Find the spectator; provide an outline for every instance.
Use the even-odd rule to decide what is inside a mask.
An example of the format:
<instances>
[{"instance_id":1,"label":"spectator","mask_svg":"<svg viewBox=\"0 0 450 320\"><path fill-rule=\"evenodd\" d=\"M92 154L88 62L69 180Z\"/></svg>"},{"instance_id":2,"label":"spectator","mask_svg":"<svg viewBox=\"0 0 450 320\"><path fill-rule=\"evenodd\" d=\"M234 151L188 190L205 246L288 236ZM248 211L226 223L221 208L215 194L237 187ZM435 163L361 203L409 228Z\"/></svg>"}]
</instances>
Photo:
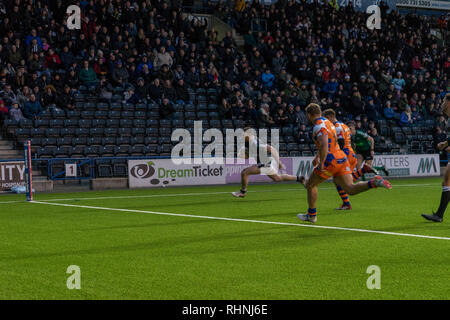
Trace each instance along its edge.
<instances>
[{"instance_id":1,"label":"spectator","mask_svg":"<svg viewBox=\"0 0 450 320\"><path fill-rule=\"evenodd\" d=\"M333 97L336 93L338 88L338 83L336 80L335 76L332 76L329 81L327 81L323 88L323 91L328 97L333 98Z\"/></svg>"},{"instance_id":2,"label":"spectator","mask_svg":"<svg viewBox=\"0 0 450 320\"><path fill-rule=\"evenodd\" d=\"M259 110L259 124L258 122L259 127L264 127L262 128L269 127L270 127L275 124L275 123L271 116L270 115L269 106L267 103L263 103L265 104L262 104Z\"/></svg>"},{"instance_id":3,"label":"spectator","mask_svg":"<svg viewBox=\"0 0 450 320\"><path fill-rule=\"evenodd\" d=\"M66 84L70 86L71 90L76 91L78 91L80 83L78 76L77 76L74 68L70 68L69 70L69 74L67 76L65 80ZM32 85L29 86L32 87Z\"/></svg>"},{"instance_id":4,"label":"spectator","mask_svg":"<svg viewBox=\"0 0 450 320\"><path fill-rule=\"evenodd\" d=\"M24 108L24 114L26 118L33 120L35 119L39 119L40 113L44 110L41 104L36 98L36 97L34 93L30 95L30 101L26 102Z\"/></svg>"},{"instance_id":5,"label":"spectator","mask_svg":"<svg viewBox=\"0 0 450 320\"><path fill-rule=\"evenodd\" d=\"M190 99L190 96L187 88L182 78L181 77L178 81L178 85L176 89L176 95L177 103L182 103L180 104L188 103Z\"/></svg>"},{"instance_id":6,"label":"spectator","mask_svg":"<svg viewBox=\"0 0 450 320\"><path fill-rule=\"evenodd\" d=\"M308 124L308 120L305 113L301 108L301 107L297 105L295 108L295 110L296 118L295 123L297 126L306 125Z\"/></svg>"},{"instance_id":7,"label":"spectator","mask_svg":"<svg viewBox=\"0 0 450 320\"><path fill-rule=\"evenodd\" d=\"M288 123L288 116L284 114L284 110L283 108L279 108L275 117L275 123L279 128L286 126Z\"/></svg>"},{"instance_id":8,"label":"spectator","mask_svg":"<svg viewBox=\"0 0 450 320\"><path fill-rule=\"evenodd\" d=\"M175 111L173 104L169 100L169 99L165 97L162 99L162 103L159 109L160 118L163 119L171 119L173 114Z\"/></svg>"},{"instance_id":9,"label":"spectator","mask_svg":"<svg viewBox=\"0 0 450 320\"><path fill-rule=\"evenodd\" d=\"M126 103L135 104L141 103L143 102L141 97L137 94L135 93L133 88L132 87L128 87L124 94L125 101Z\"/></svg>"},{"instance_id":10,"label":"spectator","mask_svg":"<svg viewBox=\"0 0 450 320\"><path fill-rule=\"evenodd\" d=\"M89 87L94 86L96 85L98 81L97 77L93 68L89 66L89 63L86 59L83 63L83 67L80 71L79 74L79 78L81 82L85 85Z\"/></svg>"},{"instance_id":11,"label":"spectator","mask_svg":"<svg viewBox=\"0 0 450 320\"><path fill-rule=\"evenodd\" d=\"M172 102L176 101L177 97L177 93L175 88L172 86L172 82L169 80L165 80L164 84L163 93L163 97L165 97L169 99Z\"/></svg>"},{"instance_id":12,"label":"spectator","mask_svg":"<svg viewBox=\"0 0 450 320\"><path fill-rule=\"evenodd\" d=\"M25 42L26 46L32 46L33 44L33 40L35 40L35 44L41 48L42 48L42 42L41 38L37 35L37 33L36 29L33 28L31 31L31 33L26 37Z\"/></svg>"},{"instance_id":13,"label":"spectator","mask_svg":"<svg viewBox=\"0 0 450 320\"><path fill-rule=\"evenodd\" d=\"M153 82L149 89L149 94L152 99L158 102L160 102L162 98L164 91L163 87L161 86L160 81L157 77Z\"/></svg>"},{"instance_id":14,"label":"spectator","mask_svg":"<svg viewBox=\"0 0 450 320\"><path fill-rule=\"evenodd\" d=\"M75 57L71 51L69 51L69 47L67 45L63 47L63 50L60 55L60 58L62 66L66 70L70 68L75 61Z\"/></svg>"},{"instance_id":15,"label":"spectator","mask_svg":"<svg viewBox=\"0 0 450 320\"><path fill-rule=\"evenodd\" d=\"M16 98L16 100L19 104L20 108L23 108L26 102L30 100L29 99L31 93L28 86L24 86L21 90L19 88Z\"/></svg>"},{"instance_id":16,"label":"spectator","mask_svg":"<svg viewBox=\"0 0 450 320\"><path fill-rule=\"evenodd\" d=\"M69 85L65 85L64 88L63 92L57 96L56 103L58 107L63 109L64 110L74 110L75 108L75 100L71 91Z\"/></svg>"},{"instance_id":17,"label":"spectator","mask_svg":"<svg viewBox=\"0 0 450 320\"><path fill-rule=\"evenodd\" d=\"M412 112L410 107L408 105L402 113L401 113L399 122L400 126L412 126L412 125L414 122L414 120L412 116Z\"/></svg>"},{"instance_id":18,"label":"spectator","mask_svg":"<svg viewBox=\"0 0 450 320\"><path fill-rule=\"evenodd\" d=\"M390 119L394 119L396 115L395 111L393 110L391 106L391 102L389 101L387 101L383 112L385 118L389 120Z\"/></svg>"},{"instance_id":19,"label":"spectator","mask_svg":"<svg viewBox=\"0 0 450 320\"><path fill-rule=\"evenodd\" d=\"M164 65L172 66L173 62L173 60L171 56L167 51L166 53L166 48L163 46L161 46L159 51L156 56L155 61L154 59L153 66L154 66L156 70L158 70Z\"/></svg>"},{"instance_id":20,"label":"spectator","mask_svg":"<svg viewBox=\"0 0 450 320\"><path fill-rule=\"evenodd\" d=\"M367 103L365 108L366 112L366 116L367 115L369 120L373 121L377 121L378 119L378 114L377 109L374 103L374 99L371 97L368 98L368 103Z\"/></svg>"},{"instance_id":21,"label":"spectator","mask_svg":"<svg viewBox=\"0 0 450 320\"><path fill-rule=\"evenodd\" d=\"M299 128L297 136L297 140L299 144L309 144L309 135L306 128L306 124L301 124Z\"/></svg>"},{"instance_id":22,"label":"spectator","mask_svg":"<svg viewBox=\"0 0 450 320\"><path fill-rule=\"evenodd\" d=\"M115 84L116 85L121 87L124 88L128 85L129 74L127 70L123 65L123 64L121 60L117 61L117 66L113 69L112 74L112 78Z\"/></svg>"},{"instance_id":23,"label":"spectator","mask_svg":"<svg viewBox=\"0 0 450 320\"><path fill-rule=\"evenodd\" d=\"M177 65L176 70L174 72L174 76L175 80L179 81L178 80L182 79L184 80L186 75L183 69L182 70L182 65L178 64L180 65Z\"/></svg>"},{"instance_id":24,"label":"spectator","mask_svg":"<svg viewBox=\"0 0 450 320\"><path fill-rule=\"evenodd\" d=\"M148 96L148 87L146 86L144 78L140 77L137 80L137 85L135 89L136 94L141 98L143 102L147 102Z\"/></svg>"},{"instance_id":25,"label":"spectator","mask_svg":"<svg viewBox=\"0 0 450 320\"><path fill-rule=\"evenodd\" d=\"M303 82L299 90L298 96L301 102L301 106L305 107L310 98L310 92L308 91L306 83Z\"/></svg>"},{"instance_id":26,"label":"spectator","mask_svg":"<svg viewBox=\"0 0 450 320\"><path fill-rule=\"evenodd\" d=\"M265 88L269 88L270 90L274 84L275 76L271 73L270 69L266 69L264 74L262 76L262 82Z\"/></svg>"},{"instance_id":27,"label":"spectator","mask_svg":"<svg viewBox=\"0 0 450 320\"><path fill-rule=\"evenodd\" d=\"M406 84L405 80L402 78L402 74L401 72L397 72L396 77L392 80L392 84L393 84L395 89L398 90L402 90L403 88Z\"/></svg>"},{"instance_id":28,"label":"spectator","mask_svg":"<svg viewBox=\"0 0 450 320\"><path fill-rule=\"evenodd\" d=\"M138 73L141 73L144 66L144 65L147 66L147 70L149 71L152 70L153 66L152 62L149 61L147 56L148 55L144 54L141 61L138 65L136 69Z\"/></svg>"},{"instance_id":29,"label":"spectator","mask_svg":"<svg viewBox=\"0 0 450 320\"><path fill-rule=\"evenodd\" d=\"M363 103L361 99L361 94L356 89L353 93L351 100L351 106L350 113L357 115L361 115L364 111L363 107Z\"/></svg>"},{"instance_id":30,"label":"spectator","mask_svg":"<svg viewBox=\"0 0 450 320\"><path fill-rule=\"evenodd\" d=\"M56 91L53 85L49 85L44 88L44 93L42 99L42 104L45 109L47 109L52 108L50 109L56 108L57 97L56 96Z\"/></svg>"},{"instance_id":31,"label":"spectator","mask_svg":"<svg viewBox=\"0 0 450 320\"><path fill-rule=\"evenodd\" d=\"M18 103L14 103L12 108L10 109L9 114L9 118L15 120L15 121L19 121L25 119L21 110Z\"/></svg>"},{"instance_id":32,"label":"spectator","mask_svg":"<svg viewBox=\"0 0 450 320\"><path fill-rule=\"evenodd\" d=\"M293 104L289 104L288 107L287 114L286 112L287 120L287 124L292 127L296 125L297 115L295 111L294 106Z\"/></svg>"},{"instance_id":33,"label":"spectator","mask_svg":"<svg viewBox=\"0 0 450 320\"><path fill-rule=\"evenodd\" d=\"M423 119L421 114L417 111L417 107L416 106L412 106L414 107L411 107L411 116L413 120L413 122L421 121Z\"/></svg>"},{"instance_id":34,"label":"spectator","mask_svg":"<svg viewBox=\"0 0 450 320\"><path fill-rule=\"evenodd\" d=\"M378 134L378 131L376 127L375 127L371 129L369 133L372 138L374 139L374 143L375 147L385 142L384 138Z\"/></svg>"},{"instance_id":35,"label":"spectator","mask_svg":"<svg viewBox=\"0 0 450 320\"><path fill-rule=\"evenodd\" d=\"M247 119L246 117L247 122L248 122L253 125L256 125L258 120L258 112L257 112L255 104L254 105L253 100L249 99L248 104Z\"/></svg>"},{"instance_id":36,"label":"spectator","mask_svg":"<svg viewBox=\"0 0 450 320\"><path fill-rule=\"evenodd\" d=\"M50 69L53 70L58 70L60 67L62 63L58 54L51 48L50 48L46 57L45 58L45 66Z\"/></svg>"},{"instance_id":37,"label":"spectator","mask_svg":"<svg viewBox=\"0 0 450 320\"><path fill-rule=\"evenodd\" d=\"M161 68L158 74L158 78L164 82L167 80L171 81L172 82L174 78L174 75L172 71L170 70L168 65L166 64L164 64Z\"/></svg>"},{"instance_id":38,"label":"spectator","mask_svg":"<svg viewBox=\"0 0 450 320\"><path fill-rule=\"evenodd\" d=\"M0 96L4 103L7 107L11 107L14 102L16 102L16 96L10 84L6 84L8 85L5 85L4 90L0 91Z\"/></svg>"},{"instance_id":39,"label":"spectator","mask_svg":"<svg viewBox=\"0 0 450 320\"><path fill-rule=\"evenodd\" d=\"M447 134L442 130L440 126L436 126L435 131L434 129L433 135L434 141L433 146L435 150L435 151L439 153L440 151L437 146L438 143L444 141L446 141L447 137Z\"/></svg>"},{"instance_id":40,"label":"spectator","mask_svg":"<svg viewBox=\"0 0 450 320\"><path fill-rule=\"evenodd\" d=\"M411 68L415 74L418 74L422 69L422 65L420 60L418 56L417 55L412 59L411 64Z\"/></svg>"},{"instance_id":41,"label":"spectator","mask_svg":"<svg viewBox=\"0 0 450 320\"><path fill-rule=\"evenodd\" d=\"M9 111L5 104L3 100L0 100L0 123L2 123L4 119L6 119L8 115Z\"/></svg>"},{"instance_id":42,"label":"spectator","mask_svg":"<svg viewBox=\"0 0 450 320\"><path fill-rule=\"evenodd\" d=\"M186 81L189 87L192 88L196 88L200 87L200 78L196 68L195 65L192 65L191 68L186 77Z\"/></svg>"},{"instance_id":43,"label":"spectator","mask_svg":"<svg viewBox=\"0 0 450 320\"><path fill-rule=\"evenodd\" d=\"M225 119L231 119L232 117L232 110L231 106L228 102L228 100L224 98L221 102L218 107L218 111L220 118Z\"/></svg>"}]
</instances>

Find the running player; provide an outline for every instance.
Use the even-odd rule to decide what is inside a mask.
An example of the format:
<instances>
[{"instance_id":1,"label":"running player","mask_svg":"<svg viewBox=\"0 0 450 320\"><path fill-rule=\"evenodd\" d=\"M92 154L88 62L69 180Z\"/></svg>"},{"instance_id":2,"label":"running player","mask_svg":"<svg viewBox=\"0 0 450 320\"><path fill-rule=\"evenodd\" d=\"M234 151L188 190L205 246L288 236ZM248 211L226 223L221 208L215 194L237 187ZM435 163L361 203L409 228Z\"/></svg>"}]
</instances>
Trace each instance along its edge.
<instances>
[{"instance_id":1,"label":"running player","mask_svg":"<svg viewBox=\"0 0 450 320\"><path fill-rule=\"evenodd\" d=\"M315 223L317 219L316 203L318 195L318 185L332 177L335 183L343 188L346 193L350 195L354 195L368 190L373 188L382 187L392 189L391 184L380 176L376 176L368 182L363 182L353 183L350 167L345 154L340 148L337 141L337 134L334 125L327 119L322 116L321 107L317 104L311 102L306 109L308 119L313 125L313 137L318 153L313 161L314 169L310 177L305 185L308 195L308 212L305 214L297 214L298 218L304 221L309 221Z\"/></svg>"},{"instance_id":2,"label":"running player","mask_svg":"<svg viewBox=\"0 0 450 320\"><path fill-rule=\"evenodd\" d=\"M448 162L444 174L442 185L442 191L440 203L439 207L437 211L431 214L427 214L423 213L422 215L425 219L436 222L442 222L445 211L450 200L450 162ZM449 117L447 121L447 134L450 129L450 93L447 93L442 104L441 108L443 112ZM440 142L437 147L441 150L448 150L450 147L450 137L448 137L446 141Z\"/></svg>"},{"instance_id":3,"label":"running player","mask_svg":"<svg viewBox=\"0 0 450 320\"><path fill-rule=\"evenodd\" d=\"M371 167L366 164L364 164L362 168L355 171L357 164L357 157L353 149L351 144L352 136L349 127L336 119L336 112L332 109L326 109L323 113L324 117L328 119L335 127L337 136L337 141L341 149L346 155L354 181L359 180L357 179L365 173L377 173ZM343 202L340 207L336 208L336 210L351 210L352 208L348 195L339 185L336 185L337 190Z\"/></svg>"},{"instance_id":4,"label":"running player","mask_svg":"<svg viewBox=\"0 0 450 320\"><path fill-rule=\"evenodd\" d=\"M356 168L359 169L363 169L362 165L363 163L370 167L373 173L378 174L378 170L383 171L388 176L388 172L384 166L376 167L372 167L372 162L374 158L374 140L371 136L364 132L356 129L355 121L351 121L347 123L351 133L351 139L354 151L356 152L357 160L358 160ZM356 171L357 178L364 177L364 173L370 173L364 170L360 171Z\"/></svg>"},{"instance_id":5,"label":"running player","mask_svg":"<svg viewBox=\"0 0 450 320\"><path fill-rule=\"evenodd\" d=\"M255 131L250 128L244 128L244 137L245 145L238 153L238 157L247 159L252 157L257 163L245 169L241 173L241 188L239 192L231 192L234 197L242 198L246 195L248 183L248 177L251 175L257 175L262 174L266 175L275 182L288 181L304 182L304 180L297 176L285 174L279 174L279 169L283 169L284 167L280 160L279 155L276 149L270 145L262 143L255 135ZM252 150L256 153L256 155L250 154ZM270 154L270 157L264 156Z\"/></svg>"}]
</instances>

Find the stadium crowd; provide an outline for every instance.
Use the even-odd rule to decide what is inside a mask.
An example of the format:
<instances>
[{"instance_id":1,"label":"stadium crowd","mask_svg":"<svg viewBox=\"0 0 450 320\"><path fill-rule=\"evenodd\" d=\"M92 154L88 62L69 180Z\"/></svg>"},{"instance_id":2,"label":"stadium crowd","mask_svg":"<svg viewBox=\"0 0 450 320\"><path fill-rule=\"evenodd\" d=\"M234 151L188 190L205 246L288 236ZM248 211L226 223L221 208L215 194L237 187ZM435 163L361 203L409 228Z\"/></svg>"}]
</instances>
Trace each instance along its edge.
<instances>
[{"instance_id":1,"label":"stadium crowd","mask_svg":"<svg viewBox=\"0 0 450 320\"><path fill-rule=\"evenodd\" d=\"M66 1L58 0L3 0L0 12L0 119L37 119L44 110L58 109L67 111L76 109L75 94L84 90L107 100L121 87L126 103L159 103L160 119L173 119L176 104L190 104L190 91L214 89L218 92L216 104L221 119L239 119L260 127L295 127L299 142L308 142L307 121L304 110L311 101L335 109L340 120L356 119L359 127L381 140L376 125L379 120L392 121L396 126L407 127L433 120L436 140L446 129L440 104L449 87L450 56L446 47L439 44L430 31L436 23L448 33L447 19L413 15L403 16L382 6L382 29L370 31L366 26L367 14L353 10L353 5L336 9L327 4L284 1L266 7L257 0L247 4L237 1L235 7L220 1L205 4L244 36L244 49L240 51L230 31L221 40L214 29L208 30L206 21L199 19L189 20L180 0L139 0L135 1L115 0ZM66 8L72 3L82 7L81 30L68 30Z\"/></svg>"}]
</instances>

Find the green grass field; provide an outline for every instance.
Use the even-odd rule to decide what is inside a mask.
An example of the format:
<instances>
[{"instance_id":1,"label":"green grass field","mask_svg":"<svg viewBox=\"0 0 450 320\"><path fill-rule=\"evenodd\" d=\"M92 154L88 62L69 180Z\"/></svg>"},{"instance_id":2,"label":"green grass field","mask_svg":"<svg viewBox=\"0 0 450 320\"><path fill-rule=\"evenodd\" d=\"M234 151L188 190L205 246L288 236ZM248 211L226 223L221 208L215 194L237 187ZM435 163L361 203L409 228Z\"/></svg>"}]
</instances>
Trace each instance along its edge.
<instances>
[{"instance_id":1,"label":"green grass field","mask_svg":"<svg viewBox=\"0 0 450 320\"><path fill-rule=\"evenodd\" d=\"M393 190L378 189L351 198L354 209L350 212L334 211L340 200L332 184L326 183L320 188L318 207L319 214L317 226L326 226L384 231L395 234L382 234L351 230L300 227L296 214L307 210L305 189L297 184L271 184L250 186L246 199L233 199L229 193L239 189L235 186L172 188L36 195L36 201L55 199L46 203L25 203L23 194L0 196L0 299L423 299L450 299L450 221L439 224L427 222L420 217L421 212L434 210L439 202L441 178L413 180L393 180ZM375 264L381 268L381 290L370 290L366 287L367 267ZM81 270L81 290L69 290L66 286L68 265L78 265ZM165 215L137 211L145 211L250 220L254 222ZM448 239L409 237L397 233L443 237ZM119 211L92 207L123 209L136 211ZM282 222L287 224L267 224L258 221Z\"/></svg>"}]
</instances>

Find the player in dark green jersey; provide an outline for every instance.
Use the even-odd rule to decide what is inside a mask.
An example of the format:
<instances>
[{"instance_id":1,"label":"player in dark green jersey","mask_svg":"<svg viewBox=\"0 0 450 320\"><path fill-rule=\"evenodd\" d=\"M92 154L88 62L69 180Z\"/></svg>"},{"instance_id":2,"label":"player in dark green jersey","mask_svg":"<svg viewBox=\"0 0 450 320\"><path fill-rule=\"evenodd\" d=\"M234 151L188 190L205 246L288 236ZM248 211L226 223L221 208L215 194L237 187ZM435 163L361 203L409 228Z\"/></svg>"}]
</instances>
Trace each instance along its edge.
<instances>
[{"instance_id":1,"label":"player in dark green jersey","mask_svg":"<svg viewBox=\"0 0 450 320\"><path fill-rule=\"evenodd\" d=\"M360 130L357 130L354 125L349 127L352 135L352 142L353 148L357 155L358 161L357 167L360 168L363 162L364 162L371 167L373 159L374 153L374 142L373 138L366 133Z\"/></svg>"},{"instance_id":2,"label":"player in dark green jersey","mask_svg":"<svg viewBox=\"0 0 450 320\"><path fill-rule=\"evenodd\" d=\"M374 140L371 136L364 132L356 129L355 121L351 121L347 124L351 132L352 138L351 136L353 150L354 150L357 156L357 169L361 169L363 162L367 165L372 168L376 175L379 175L378 171L384 171L387 176L388 172L385 167L373 167L372 162L374 158Z\"/></svg>"}]
</instances>

